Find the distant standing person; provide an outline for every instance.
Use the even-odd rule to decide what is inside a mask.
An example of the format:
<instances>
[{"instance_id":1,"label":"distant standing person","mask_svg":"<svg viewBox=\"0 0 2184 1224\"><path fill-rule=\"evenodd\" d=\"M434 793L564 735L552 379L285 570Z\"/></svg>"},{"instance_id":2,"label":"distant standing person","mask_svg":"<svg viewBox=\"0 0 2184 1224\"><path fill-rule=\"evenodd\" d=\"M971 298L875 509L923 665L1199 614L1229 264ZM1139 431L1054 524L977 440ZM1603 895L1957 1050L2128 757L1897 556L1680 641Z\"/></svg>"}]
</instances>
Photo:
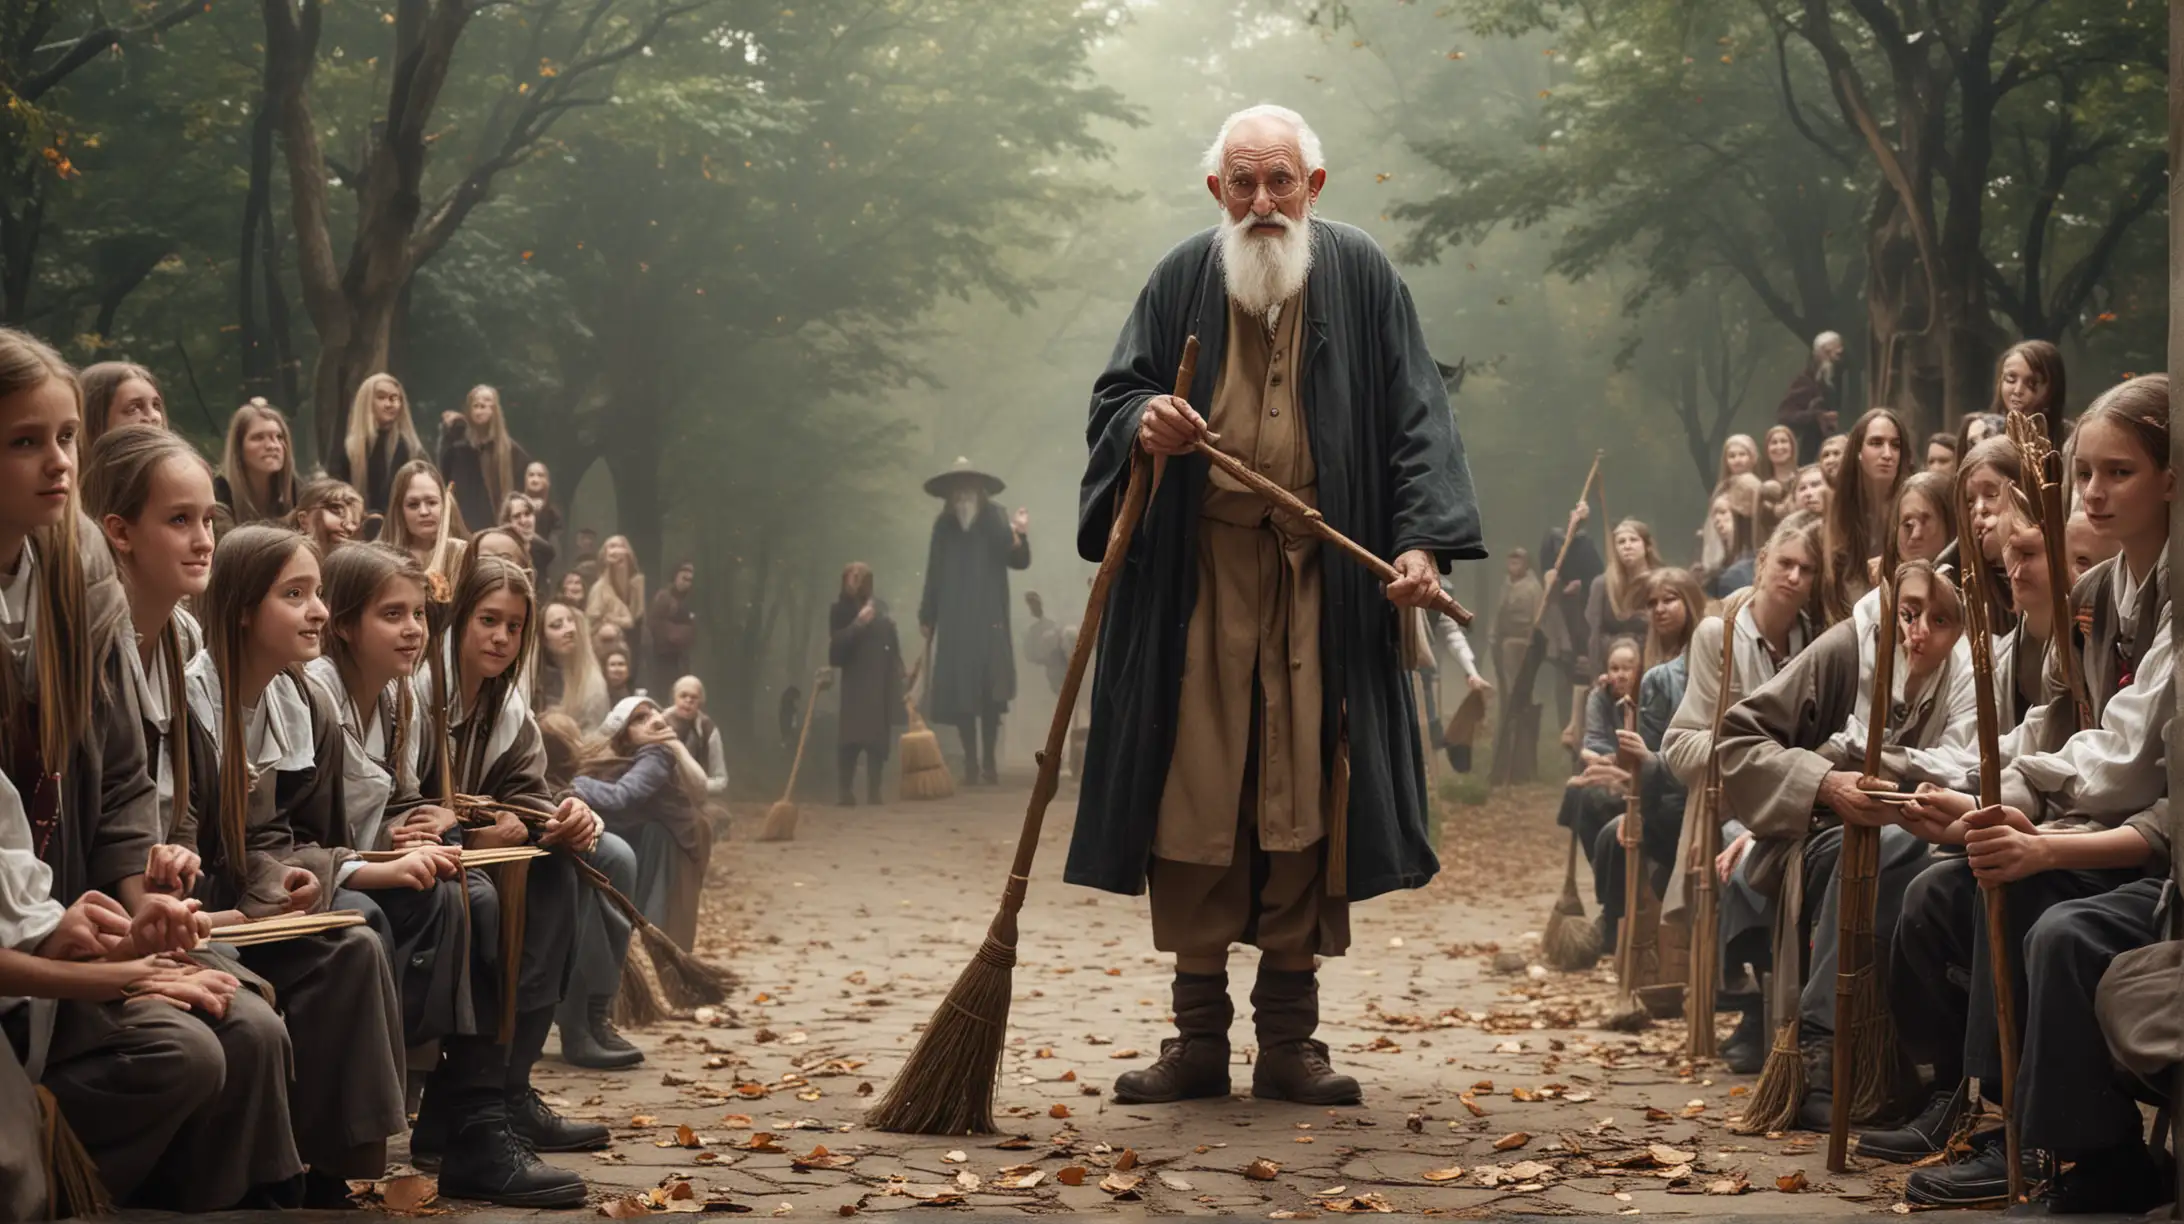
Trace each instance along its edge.
<instances>
[{"instance_id":1,"label":"distant standing person","mask_svg":"<svg viewBox=\"0 0 2184 1224\"><path fill-rule=\"evenodd\" d=\"M1494 665L1496 686L1517 703L1529 703L1532 693L1514 692L1511 687L1520 672L1544 595L1540 579L1532 573L1529 553L1521 547L1510 550L1505 563L1506 586L1494 620Z\"/></svg>"},{"instance_id":2,"label":"distant standing person","mask_svg":"<svg viewBox=\"0 0 2184 1224\"><path fill-rule=\"evenodd\" d=\"M864 562L852 562L843 572L838 598L830 610L830 664L840 670L838 740L839 806L855 806L854 779L859 756L866 760L868 804L882 803L882 776L898 727L907 722L904 701L905 675L897 629L884 604L875 598L873 572Z\"/></svg>"},{"instance_id":3,"label":"distant standing person","mask_svg":"<svg viewBox=\"0 0 2184 1224\"><path fill-rule=\"evenodd\" d=\"M523 492L533 501L537 516L537 535L558 547L560 542L558 535L562 522L561 512L554 506L551 476L548 466L544 462L534 460L525 468Z\"/></svg>"},{"instance_id":4,"label":"distant standing person","mask_svg":"<svg viewBox=\"0 0 2184 1224\"><path fill-rule=\"evenodd\" d=\"M1814 339L1811 358L1806 367L1792 382L1777 410L1777 422L1790 428L1796 436L1799 461L1809 461L1818 456L1821 442L1836 430L1841 400L1837 374L1844 351L1843 340L1837 332L1825 331Z\"/></svg>"},{"instance_id":5,"label":"distant standing person","mask_svg":"<svg viewBox=\"0 0 2184 1224\"><path fill-rule=\"evenodd\" d=\"M531 464L530 457L509 433L498 390L482 383L469 391L463 412L445 411L438 455L440 469L450 483L465 522L483 524L495 522L508 494L521 491L520 483Z\"/></svg>"},{"instance_id":6,"label":"distant standing person","mask_svg":"<svg viewBox=\"0 0 2184 1224\"><path fill-rule=\"evenodd\" d=\"M946 503L934 524L919 616L921 631L934 646L926 702L931 721L957 726L964 747L964 782L998 783L996 750L1000 718L1016 695L1007 571L1029 569L1028 511L1019 507L1007 520L991 499L1006 488L1000 479L973 469L968 458L958 458L951 470L927 481L925 491Z\"/></svg>"},{"instance_id":7,"label":"distant standing person","mask_svg":"<svg viewBox=\"0 0 2184 1224\"><path fill-rule=\"evenodd\" d=\"M411 462L424 459L427 454L410 417L409 402L401 383L389 374L377 374L363 380L352 402L343 446L328 457L327 473L354 486L364 496L366 516L389 516L394 496L394 474Z\"/></svg>"},{"instance_id":8,"label":"distant standing person","mask_svg":"<svg viewBox=\"0 0 2184 1224\"><path fill-rule=\"evenodd\" d=\"M643 639L649 666L648 682L653 691L668 691L677 679L690 670L690 656L695 637L695 613L691 606L695 572L694 563L685 559L676 566L669 585L653 597L644 619L646 630Z\"/></svg>"},{"instance_id":9,"label":"distant standing person","mask_svg":"<svg viewBox=\"0 0 2184 1224\"><path fill-rule=\"evenodd\" d=\"M265 520L284 521L293 513L297 500L297 482L290 434L285 416L261 398L255 398L238 408L231 419L221 469L214 481L216 502L229 511L234 526Z\"/></svg>"},{"instance_id":10,"label":"distant standing person","mask_svg":"<svg viewBox=\"0 0 2184 1224\"><path fill-rule=\"evenodd\" d=\"M622 631L626 643L633 646L637 643L639 618L645 607L645 580L626 537L616 534L608 538L600 549L596 579L590 587L585 611L595 627L614 626Z\"/></svg>"}]
</instances>

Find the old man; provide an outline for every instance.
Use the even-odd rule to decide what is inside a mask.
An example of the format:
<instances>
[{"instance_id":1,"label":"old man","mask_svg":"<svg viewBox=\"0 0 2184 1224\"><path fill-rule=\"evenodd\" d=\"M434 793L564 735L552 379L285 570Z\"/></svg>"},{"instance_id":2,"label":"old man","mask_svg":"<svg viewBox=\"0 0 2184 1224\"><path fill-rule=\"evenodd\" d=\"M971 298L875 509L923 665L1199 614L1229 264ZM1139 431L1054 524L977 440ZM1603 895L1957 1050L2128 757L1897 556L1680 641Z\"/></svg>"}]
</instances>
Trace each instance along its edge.
<instances>
[{"instance_id":1,"label":"old man","mask_svg":"<svg viewBox=\"0 0 2184 1224\"><path fill-rule=\"evenodd\" d=\"M1016 692L1008 585L1008 570L1025 570L1030 564L1028 511L1020 507L1007 517L991 500L1006 487L1000 479L975 469L966 458L958 458L952 468L926 482L926 492L945 503L933 526L919 616L921 631L931 649L926 714L933 722L957 726L964 754L963 776L966 786L996 785L999 724Z\"/></svg>"},{"instance_id":2,"label":"old man","mask_svg":"<svg viewBox=\"0 0 2184 1224\"><path fill-rule=\"evenodd\" d=\"M1341 955L1349 945L1348 903L1427 883L1439 867L1428 837L1421 742L1404 675L1406 609L1429 602L1449 561L1485 556L1470 478L1447 398L1407 290L1383 252L1360 230L1315 219L1313 205L1326 179L1318 138L1294 111L1262 105L1229 117L1206 157L1206 187L1220 208L1220 224L1181 242L1154 270L1092 395L1077 547L1097 560L1136 457L1166 457L1164 472L1108 606L1096 673L1090 740L1066 880L1127 895L1149 889L1154 947L1175 957L1175 1027L1154 1065L1117 1078L1118 1102L1165 1102L1230 1092L1228 950L1236 943L1261 950L1253 1003L1259 1052L1251 1077L1254 1096L1318 1105L1357 1103L1359 1084L1332 1069L1318 1029L1317 957ZM1384 586L1191 451L1208 440L1318 508L1333 526L1395 564L1399 579ZM1169 394L1189 335L1204 346L1187 397Z\"/></svg>"}]
</instances>

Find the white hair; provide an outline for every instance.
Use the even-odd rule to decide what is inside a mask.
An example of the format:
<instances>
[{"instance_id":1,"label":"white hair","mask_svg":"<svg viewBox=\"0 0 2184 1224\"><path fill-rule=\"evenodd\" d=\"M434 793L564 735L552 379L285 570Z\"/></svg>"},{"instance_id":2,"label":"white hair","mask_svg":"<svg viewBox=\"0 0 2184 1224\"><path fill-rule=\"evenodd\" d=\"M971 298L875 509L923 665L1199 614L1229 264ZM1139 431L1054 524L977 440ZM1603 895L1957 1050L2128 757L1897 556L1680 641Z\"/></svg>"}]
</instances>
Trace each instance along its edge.
<instances>
[{"instance_id":1,"label":"white hair","mask_svg":"<svg viewBox=\"0 0 2184 1224\"><path fill-rule=\"evenodd\" d=\"M1841 344L1842 340L1841 336L1836 331L1824 331L1814 338L1812 349L1813 354L1816 358L1831 344Z\"/></svg>"},{"instance_id":2,"label":"white hair","mask_svg":"<svg viewBox=\"0 0 2184 1224\"><path fill-rule=\"evenodd\" d=\"M1273 104L1260 104L1233 113L1224 120L1216 138L1203 155L1202 166L1208 174L1221 174L1230 136L1237 125L1250 119L1271 118L1286 123L1294 129L1304 163L1304 174L1308 176L1325 167L1319 137L1302 116L1293 110Z\"/></svg>"}]
</instances>

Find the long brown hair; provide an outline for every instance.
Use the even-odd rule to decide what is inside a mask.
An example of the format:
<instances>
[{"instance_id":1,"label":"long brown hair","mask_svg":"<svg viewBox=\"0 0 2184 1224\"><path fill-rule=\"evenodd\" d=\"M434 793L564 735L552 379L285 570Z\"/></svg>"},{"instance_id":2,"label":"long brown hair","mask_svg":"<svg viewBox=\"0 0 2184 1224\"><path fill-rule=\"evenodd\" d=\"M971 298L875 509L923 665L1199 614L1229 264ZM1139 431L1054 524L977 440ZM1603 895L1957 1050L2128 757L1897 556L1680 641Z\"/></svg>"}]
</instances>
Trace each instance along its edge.
<instances>
[{"instance_id":1,"label":"long brown hair","mask_svg":"<svg viewBox=\"0 0 2184 1224\"><path fill-rule=\"evenodd\" d=\"M2061 436L2062 416L2066 403L2066 378L2064 361L2057 346L2045 340L2025 340L2010 347L1997 360L1989 413L2005 417L2008 410L2002 392L2002 372L2012 356L2021 358L2043 385L2043 401L2033 410L2045 415L2048 435L2052 440Z\"/></svg>"},{"instance_id":2,"label":"long brown hair","mask_svg":"<svg viewBox=\"0 0 2184 1224\"><path fill-rule=\"evenodd\" d=\"M82 371L78 378L83 400L83 428L79 443L80 451L96 442L108 432L113 401L120 388L129 381L140 380L151 386L156 395L159 391L157 381L148 369L135 363L123 361L111 361L94 364Z\"/></svg>"},{"instance_id":3,"label":"long brown hair","mask_svg":"<svg viewBox=\"0 0 2184 1224\"><path fill-rule=\"evenodd\" d=\"M1609 551L1606 570L1603 575L1610 612L1618 620L1626 619L1632 614L1626 603L1632 593L1644 594L1644 576L1664 565L1653 534L1648 524L1634 518L1626 518L1615 525L1608 535ZM1644 551L1640 563L1634 567L1624 567L1614 542L1616 537L1627 530L1635 534L1643 541Z\"/></svg>"},{"instance_id":4,"label":"long brown hair","mask_svg":"<svg viewBox=\"0 0 2184 1224\"><path fill-rule=\"evenodd\" d=\"M433 554L426 564L427 570L455 582L459 559L458 546L469 538L450 486L436 466L422 458L405 464L397 470L391 483L387 516L381 538L386 542L411 552L432 548ZM442 500L442 541L416 539L411 535L404 507L408 488L418 476L429 478L438 490Z\"/></svg>"},{"instance_id":5,"label":"long brown hair","mask_svg":"<svg viewBox=\"0 0 2184 1224\"><path fill-rule=\"evenodd\" d=\"M331 477L321 476L306 482L298 495L296 505L289 518L289 525L311 538L329 556L337 547L324 533L317 522L320 511L339 509L355 514L359 531L365 528L364 516L365 506L363 498L350 483Z\"/></svg>"},{"instance_id":6,"label":"long brown hair","mask_svg":"<svg viewBox=\"0 0 2184 1224\"><path fill-rule=\"evenodd\" d=\"M644 613L643 600L637 589L644 576L627 535L616 534L607 537L601 543L599 553L599 581L605 581L634 614L641 617ZM626 560L622 565L609 564L605 559L606 550L617 542L622 545Z\"/></svg>"},{"instance_id":7,"label":"long brown hair","mask_svg":"<svg viewBox=\"0 0 2184 1224\"><path fill-rule=\"evenodd\" d=\"M1671 640L1659 632L1649 622L1642 657L1642 671L1681 657L1706 614L1707 598L1695 576L1689 570L1679 567L1663 567L1650 572L1642 584L1649 602L1664 590L1674 593L1685 606L1686 615L1682 633Z\"/></svg>"},{"instance_id":8,"label":"long brown hair","mask_svg":"<svg viewBox=\"0 0 2184 1224\"><path fill-rule=\"evenodd\" d=\"M356 653L343 631L356 631L388 583L399 580L415 583L422 598L430 598L427 572L410 553L379 541L345 547L324 558L322 573L325 600L330 618L323 636L325 653L335 666L350 704L362 681ZM388 744L389 757L399 778L413 707L413 686L405 682L395 684L397 692L393 734Z\"/></svg>"},{"instance_id":9,"label":"long brown hair","mask_svg":"<svg viewBox=\"0 0 2184 1224\"><path fill-rule=\"evenodd\" d=\"M91 445L83 480L84 508L96 524L110 515L134 524L145 512L158 472L169 462L183 463L209 475L210 467L198 452L181 437L160 427L138 424L106 432ZM172 715L166 745L173 784L173 827L179 827L187 815L190 796L190 756L186 717ZM186 696L181 636L172 612L159 636L171 709L179 711ZM131 577L117 556L117 572L125 586Z\"/></svg>"},{"instance_id":10,"label":"long brown hair","mask_svg":"<svg viewBox=\"0 0 2184 1224\"><path fill-rule=\"evenodd\" d=\"M521 673L535 653L538 632L535 595L528 573L500 558L487 556L468 567L460 584L454 589L451 609L443 633L448 639L432 651L435 690L433 718L435 741L443 755L442 776L445 790L468 784L472 747L487 742L509 691L520 682ZM464 732L464 745L458 752L451 739L451 705L460 678L462 641L480 604L487 596L504 590L518 593L525 605L524 624L511 665L500 675L483 682Z\"/></svg>"},{"instance_id":11,"label":"long brown hair","mask_svg":"<svg viewBox=\"0 0 2184 1224\"><path fill-rule=\"evenodd\" d=\"M208 585L202 600L206 643L220 688L220 761L217 821L223 852L234 883L240 887L246 874L245 850L252 772L246 755L243 704L239 694L248 630L246 623L299 550L318 554L309 538L284 526L261 522L236 528L222 538L214 552ZM291 669L291 676L301 684L300 670Z\"/></svg>"},{"instance_id":12,"label":"long brown hair","mask_svg":"<svg viewBox=\"0 0 2184 1224\"><path fill-rule=\"evenodd\" d=\"M839 595L841 599L861 601L872 598L874 587L874 574L870 565L860 560L847 563L842 572Z\"/></svg>"},{"instance_id":13,"label":"long brown hair","mask_svg":"<svg viewBox=\"0 0 2184 1224\"><path fill-rule=\"evenodd\" d=\"M81 516L74 498L58 523L33 530L28 537L43 575L37 590L36 637L32 645L39 722L38 739L46 773L60 773L66 765L73 744L89 734L97 673L95 662L97 628L89 623L87 581L82 558ZM74 371L54 349L24 332L0 326L0 402L57 380L65 383L81 412L82 396ZM14 666L0 666L0 726L27 708L27 699ZM0 736L0 759L13 768L14 733Z\"/></svg>"},{"instance_id":14,"label":"long brown hair","mask_svg":"<svg viewBox=\"0 0 2184 1224\"><path fill-rule=\"evenodd\" d=\"M1939 531L1945 543L1958 539L1957 525L1959 501L1954 492L1956 486L1952 478L1939 472L1921 471L1906 478L1898 488L1884 545L1881 573L1893 573L1905 559L1901 554L1901 525L1905 503L1912 495L1923 499L1935 512Z\"/></svg>"},{"instance_id":15,"label":"long brown hair","mask_svg":"<svg viewBox=\"0 0 2184 1224\"><path fill-rule=\"evenodd\" d=\"M519 474L512 472L512 442L506 423L502 399L497 389L487 384L478 384L466 394L463 416L467 439L480 455L481 469L491 504L503 506L509 493L522 491L518 482ZM470 420L468 409L483 396L490 396L492 406L491 423L483 432Z\"/></svg>"},{"instance_id":16,"label":"long brown hair","mask_svg":"<svg viewBox=\"0 0 2184 1224\"><path fill-rule=\"evenodd\" d=\"M1897 490L1907 477L1912 445L1912 435L1899 415L1887 407L1875 407L1861 415L1848 434L1845 449L1836 473L1828 515L1828 540L1823 561L1822 596L1830 624L1848 617L1859 595L1871 587L1867 567L1870 558L1880 555L1886 540L1873 540L1873 525L1893 507ZM1901 449L1895 475L1879 506L1867 489L1861 461L1864 442L1874 426L1884 420L1896 430Z\"/></svg>"},{"instance_id":17,"label":"long brown hair","mask_svg":"<svg viewBox=\"0 0 2184 1224\"><path fill-rule=\"evenodd\" d=\"M295 504L297 482L293 436L285 415L261 398L254 398L234 411L227 435L220 472L228 486L236 524L287 518ZM254 480L244 455L245 437L256 424L271 420L281 431L284 455L282 470L268 479L265 504L260 504Z\"/></svg>"},{"instance_id":18,"label":"long brown hair","mask_svg":"<svg viewBox=\"0 0 2184 1224\"><path fill-rule=\"evenodd\" d=\"M2134 438L2156 470L2167 471L2170 466L2170 411L2168 374L2162 373L2136 377L2116 385L2100 395L2078 420L2078 429L2093 420L2103 420L2116 425Z\"/></svg>"}]
</instances>

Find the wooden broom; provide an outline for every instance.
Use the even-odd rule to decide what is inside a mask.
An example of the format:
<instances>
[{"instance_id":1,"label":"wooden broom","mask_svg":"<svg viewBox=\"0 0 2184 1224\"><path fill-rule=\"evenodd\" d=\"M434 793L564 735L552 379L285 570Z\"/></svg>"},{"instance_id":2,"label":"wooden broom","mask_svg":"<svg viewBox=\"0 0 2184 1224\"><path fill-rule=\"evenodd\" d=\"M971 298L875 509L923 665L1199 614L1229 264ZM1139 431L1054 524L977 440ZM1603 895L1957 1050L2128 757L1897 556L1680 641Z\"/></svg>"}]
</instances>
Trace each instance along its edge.
<instances>
[{"instance_id":1,"label":"wooden broom","mask_svg":"<svg viewBox=\"0 0 2184 1224\"><path fill-rule=\"evenodd\" d=\"M1879 828L1845 823L1838 860L1838 956L1827 1169L1833 1172L1847 1172L1849 1131L1858 1094L1856 1081L1867 1076L1866 1064L1882 1062L1887 1013L1879 994L1875 960L1875 926L1878 898ZM1893 575L1884 575L1879 590L1879 614L1862 785L1877 790L1893 685L1897 606Z\"/></svg>"},{"instance_id":2,"label":"wooden broom","mask_svg":"<svg viewBox=\"0 0 2184 1224\"><path fill-rule=\"evenodd\" d=\"M781 799L769 808L757 840L764 842L793 840L799 810L794 801L795 790L819 693L831 683L830 669L821 669L814 677L811 692L807 699L791 770Z\"/></svg>"},{"instance_id":3,"label":"wooden broom","mask_svg":"<svg viewBox=\"0 0 2184 1224\"><path fill-rule=\"evenodd\" d=\"M1716 862L1721 852L1722 781L1718 745L1734 676L1735 625L1750 596L1734 597L1721 609L1722 646L1706 773L1685 872L1693 887L1690 956L1687 966L1687 1054L1694 1059L1713 1059L1719 1054L1714 1018L1721 972L1719 940L1719 890Z\"/></svg>"},{"instance_id":4,"label":"wooden broom","mask_svg":"<svg viewBox=\"0 0 2184 1224\"><path fill-rule=\"evenodd\" d=\"M1017 918L1025 897L1047 805L1058 789L1061 758L1080 685L1106 609L1110 589L1150 497L1151 466L1142 449L1133 445L1132 467L1054 709L1016 851L998 911L979 950L934 1013L919 1042L881 1100L867 1115L868 1125L883 1131L949 1135L993 1132L994 1095L1009 1014L1018 934ZM1195 335L1187 338L1174 386L1175 398L1188 398L1200 347Z\"/></svg>"},{"instance_id":5,"label":"wooden broom","mask_svg":"<svg viewBox=\"0 0 2184 1224\"><path fill-rule=\"evenodd\" d=\"M1965 628L1973 664L1980 771L1980 804L1983 809L1999 806L2001 762L1985 570L1973 521L1970 493L1959 510L1959 534ZM2020 1130L2014 1108L2014 1088L2018 1059L2018 1037L2011 944L2007 919L2006 884L1983 884L1988 943L2002 1067L2000 1102L2005 1124L2005 1149L2010 1200L2014 1204L2025 1197ZM2067 620L2051 631L2059 636L2070 632ZM2068 637L2057 639L2067 652Z\"/></svg>"},{"instance_id":6,"label":"wooden broom","mask_svg":"<svg viewBox=\"0 0 2184 1224\"><path fill-rule=\"evenodd\" d=\"M1650 1025L1649 1015L1637 992L1643 984L1643 960L1652 944L1651 937L1641 942L1640 931L1644 926L1640 892L1647 887L1643 870L1641 799L1635 767L1626 795L1625 810L1618 829L1618 841L1625 854L1625 882L1624 913L1619 933L1616 967L1618 991L1616 1003L1604 1027L1618 1031L1640 1031ZM1635 704L1627 697L1621 700L1625 730L1636 731L1637 718Z\"/></svg>"},{"instance_id":7,"label":"wooden broom","mask_svg":"<svg viewBox=\"0 0 2184 1224\"><path fill-rule=\"evenodd\" d=\"M41 1084L33 1087L41 1116L39 1132L42 1161L47 1179L49 1219L98 1218L110 1214L114 1205L100 1177L97 1165L70 1127L51 1092Z\"/></svg>"},{"instance_id":8,"label":"wooden broom","mask_svg":"<svg viewBox=\"0 0 2184 1224\"><path fill-rule=\"evenodd\" d=\"M1578 524L1578 510L1574 506L1553 566L1544 574L1541 600L1535 611L1527 637L1526 654L1519 667L1515 685L1510 692L1503 694L1502 720L1497 728L1494 766L1490 774L1490 786L1512 782L1518 775L1514 759L1517 737L1515 733L1520 711L1531 707L1532 691L1545 650L1545 642L1540 625L1560 583L1559 572L1565 561ZM1596 455L1580 494L1577 507L1588 504L1606 452L1596 450ZM1523 776L1529 777L1532 766L1527 762Z\"/></svg>"},{"instance_id":9,"label":"wooden broom","mask_svg":"<svg viewBox=\"0 0 2184 1224\"><path fill-rule=\"evenodd\" d=\"M955 793L952 777L936 733L927 725L918 708L917 693L921 684L929 684L930 667L933 651L933 639L927 637L917 669L905 686L905 704L908 716L908 730L900 737L898 748L901 761L898 792L903 800L935 800L949 798Z\"/></svg>"},{"instance_id":10,"label":"wooden broom","mask_svg":"<svg viewBox=\"0 0 2184 1224\"><path fill-rule=\"evenodd\" d=\"M1598 926L1588 919L1580 896L1576 866L1579 848L1577 832L1573 829L1570 834L1562 892L1555 904L1542 933L1542 954L1549 966L1564 972L1588 971L1597 964L1602 951Z\"/></svg>"}]
</instances>

